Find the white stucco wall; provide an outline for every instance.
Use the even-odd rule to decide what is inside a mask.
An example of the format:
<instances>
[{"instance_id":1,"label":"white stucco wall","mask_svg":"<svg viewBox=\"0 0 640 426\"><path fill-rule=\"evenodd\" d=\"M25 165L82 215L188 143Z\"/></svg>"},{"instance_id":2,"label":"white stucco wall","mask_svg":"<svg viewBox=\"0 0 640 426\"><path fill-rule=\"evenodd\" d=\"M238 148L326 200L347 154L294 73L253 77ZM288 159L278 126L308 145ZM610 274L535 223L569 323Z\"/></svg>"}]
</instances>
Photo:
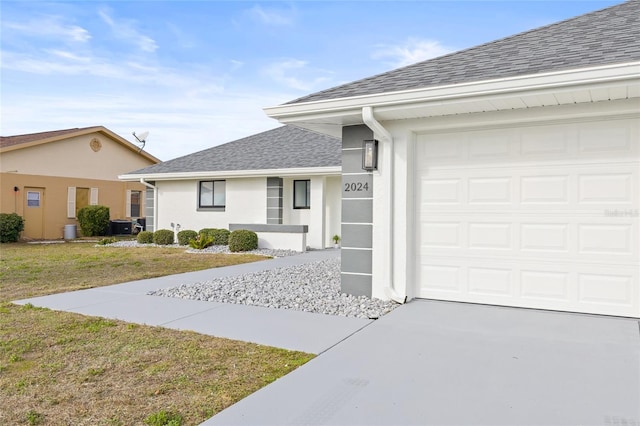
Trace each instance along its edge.
<instances>
[{"instance_id":1,"label":"white stucco wall","mask_svg":"<svg viewBox=\"0 0 640 426\"><path fill-rule=\"evenodd\" d=\"M180 230L190 229L197 231L203 228L228 228L230 223L265 224L267 212L267 194L266 177L238 178L226 179L226 208L222 211L209 211L198 208L198 180L156 181L158 197L158 229L171 229L171 223L180 224ZM302 176L283 179L283 225L306 225L310 228L306 240L309 247L319 249L333 246L332 235L340 234L341 218L341 178L337 176ZM311 209L293 209L293 180L311 179Z\"/></svg>"},{"instance_id":2,"label":"white stucco wall","mask_svg":"<svg viewBox=\"0 0 640 426\"><path fill-rule=\"evenodd\" d=\"M226 208L222 211L210 211L198 209L198 180L162 181L155 182L158 189L158 229L171 229L170 223L177 223L181 225L181 230L189 229L197 231L203 228L223 228L228 229L230 223L266 223L266 178L261 177L257 178L226 179Z\"/></svg>"}]
</instances>

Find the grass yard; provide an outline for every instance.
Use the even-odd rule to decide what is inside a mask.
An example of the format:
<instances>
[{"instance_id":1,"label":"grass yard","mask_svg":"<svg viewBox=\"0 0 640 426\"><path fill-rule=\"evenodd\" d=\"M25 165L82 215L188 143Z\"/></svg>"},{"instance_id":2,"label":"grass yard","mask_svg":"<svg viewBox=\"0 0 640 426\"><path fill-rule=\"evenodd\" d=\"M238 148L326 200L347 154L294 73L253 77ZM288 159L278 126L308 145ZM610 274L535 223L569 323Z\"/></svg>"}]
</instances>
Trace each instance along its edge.
<instances>
[{"instance_id":1,"label":"grass yard","mask_svg":"<svg viewBox=\"0 0 640 426\"><path fill-rule=\"evenodd\" d=\"M0 424L15 425L195 425L205 420L226 407L307 362L313 355L161 328L145 326L13 304L8 301L189 271L262 260L260 256L246 255L192 254L173 248L125 248L97 247L89 243L35 245L19 244L0 244Z\"/></svg>"}]
</instances>

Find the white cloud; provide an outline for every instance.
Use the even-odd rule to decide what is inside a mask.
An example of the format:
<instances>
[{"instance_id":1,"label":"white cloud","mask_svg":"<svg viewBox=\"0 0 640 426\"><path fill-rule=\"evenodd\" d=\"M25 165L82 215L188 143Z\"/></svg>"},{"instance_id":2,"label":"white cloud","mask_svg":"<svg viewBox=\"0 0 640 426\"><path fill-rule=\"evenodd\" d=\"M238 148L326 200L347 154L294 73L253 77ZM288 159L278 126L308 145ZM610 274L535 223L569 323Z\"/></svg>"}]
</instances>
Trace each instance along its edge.
<instances>
[{"instance_id":1,"label":"white cloud","mask_svg":"<svg viewBox=\"0 0 640 426\"><path fill-rule=\"evenodd\" d=\"M112 18L106 9L102 9L98 13L104 22L111 27L115 36L118 38L136 45L141 50L147 52L153 52L158 49L157 43L151 38L139 32L136 26L138 25L137 21L125 19L116 20Z\"/></svg>"},{"instance_id":2,"label":"white cloud","mask_svg":"<svg viewBox=\"0 0 640 426\"><path fill-rule=\"evenodd\" d=\"M65 42L78 42L82 43L90 40L91 36L88 30L76 25L63 23L61 17L55 16L45 16L34 18L24 23L12 22L2 22L3 32L12 31L19 33L24 36L28 36L52 38L60 39Z\"/></svg>"},{"instance_id":3,"label":"white cloud","mask_svg":"<svg viewBox=\"0 0 640 426\"><path fill-rule=\"evenodd\" d=\"M249 15L253 18L264 24L274 26L287 26L293 24L294 20L291 11L287 11L271 9L266 9L259 5L256 5L248 11Z\"/></svg>"},{"instance_id":4,"label":"white cloud","mask_svg":"<svg viewBox=\"0 0 640 426\"><path fill-rule=\"evenodd\" d=\"M389 63L394 67L400 67L413 64L425 60L451 53L455 50L442 45L439 41L433 40L413 38L409 38L404 43L395 45L380 45L376 46L376 50L371 55L372 59L379 60L384 60Z\"/></svg>"},{"instance_id":5,"label":"white cloud","mask_svg":"<svg viewBox=\"0 0 640 426\"><path fill-rule=\"evenodd\" d=\"M308 62L296 59L290 59L279 62L273 63L264 69L264 73L273 80L289 88L302 91L312 91L320 85L331 81L327 74L332 74L328 71L319 69L313 69L308 67Z\"/></svg>"},{"instance_id":6,"label":"white cloud","mask_svg":"<svg viewBox=\"0 0 640 426\"><path fill-rule=\"evenodd\" d=\"M239 69L243 67L246 64L242 61L236 60L235 59L231 59L230 61L231 65L231 71L234 71Z\"/></svg>"},{"instance_id":7,"label":"white cloud","mask_svg":"<svg viewBox=\"0 0 640 426\"><path fill-rule=\"evenodd\" d=\"M55 49L50 49L45 51L54 56L76 62L81 62L86 63L91 61L91 58L86 56L80 56L72 52Z\"/></svg>"}]
</instances>

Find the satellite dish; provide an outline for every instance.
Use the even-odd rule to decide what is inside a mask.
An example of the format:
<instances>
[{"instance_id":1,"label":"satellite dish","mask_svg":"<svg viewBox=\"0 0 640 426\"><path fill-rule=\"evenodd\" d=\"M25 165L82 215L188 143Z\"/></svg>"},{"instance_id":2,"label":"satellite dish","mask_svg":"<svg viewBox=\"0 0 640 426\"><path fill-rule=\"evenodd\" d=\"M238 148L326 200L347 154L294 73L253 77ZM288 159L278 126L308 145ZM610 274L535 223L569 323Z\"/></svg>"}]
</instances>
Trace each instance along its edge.
<instances>
[{"instance_id":1,"label":"satellite dish","mask_svg":"<svg viewBox=\"0 0 640 426\"><path fill-rule=\"evenodd\" d=\"M133 135L138 141L138 142L142 144L139 151L140 152L143 150L146 143L146 138L148 137L149 133L149 131L146 131L139 135L136 135L135 131L134 130Z\"/></svg>"}]
</instances>

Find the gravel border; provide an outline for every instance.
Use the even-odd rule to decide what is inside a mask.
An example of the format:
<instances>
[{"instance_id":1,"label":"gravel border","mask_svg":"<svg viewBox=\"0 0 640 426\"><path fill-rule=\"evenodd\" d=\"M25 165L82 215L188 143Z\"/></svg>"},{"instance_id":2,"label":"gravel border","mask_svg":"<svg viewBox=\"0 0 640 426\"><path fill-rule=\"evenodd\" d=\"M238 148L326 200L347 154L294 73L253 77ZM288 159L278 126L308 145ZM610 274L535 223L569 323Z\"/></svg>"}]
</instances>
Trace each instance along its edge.
<instances>
[{"instance_id":1,"label":"gravel border","mask_svg":"<svg viewBox=\"0 0 640 426\"><path fill-rule=\"evenodd\" d=\"M253 254L274 257L273 258L291 256L300 254L302 253L292 250L270 249L259 249L242 252L230 252L228 246L217 245L211 246L201 250L193 249L188 246L175 244L169 245L145 244L141 244L136 241L118 241L118 242L97 246L108 247L149 247L172 248L183 249L187 252L196 254L203 253L238 254Z\"/></svg>"},{"instance_id":2,"label":"gravel border","mask_svg":"<svg viewBox=\"0 0 640 426\"><path fill-rule=\"evenodd\" d=\"M363 296L355 296L342 293L340 289L340 259L329 259L296 266L280 268L237 276L190 284L184 284L176 287L148 292L149 295L225 303L231 303L282 309L288 309L323 314L362 318L375 319L390 312L400 305L392 301L384 301Z\"/></svg>"}]
</instances>

